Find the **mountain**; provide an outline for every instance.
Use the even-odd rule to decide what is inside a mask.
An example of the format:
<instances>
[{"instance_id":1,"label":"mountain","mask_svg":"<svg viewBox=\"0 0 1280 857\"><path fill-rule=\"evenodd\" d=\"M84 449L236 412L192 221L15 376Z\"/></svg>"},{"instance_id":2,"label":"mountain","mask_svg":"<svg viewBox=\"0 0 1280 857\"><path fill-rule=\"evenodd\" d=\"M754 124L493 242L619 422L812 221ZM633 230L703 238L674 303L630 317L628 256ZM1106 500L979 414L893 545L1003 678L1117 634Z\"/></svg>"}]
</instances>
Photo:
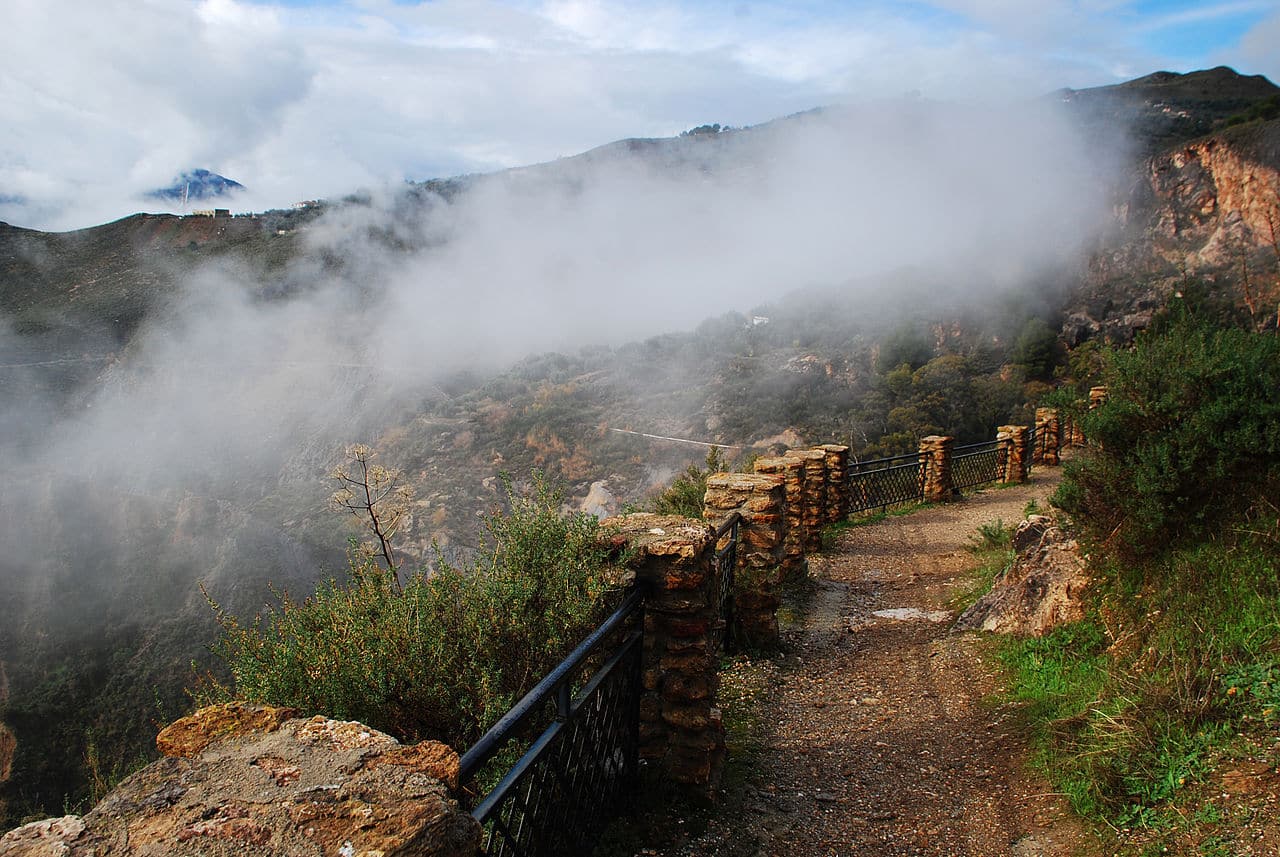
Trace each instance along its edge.
<instances>
[{"instance_id":1,"label":"mountain","mask_svg":"<svg viewBox=\"0 0 1280 857\"><path fill-rule=\"evenodd\" d=\"M1264 79L1217 69L1181 75L1162 72L1112 87L1051 95L1083 129L1099 162L1119 160L1109 220L1081 263L1034 274L1035 282L981 290L958 264L940 275L905 267L870 284L855 269L820 283L782 278L767 305L730 307L698 325L677 299L662 308L678 333L565 349L442 371L387 361L371 319L410 311L389 298L386 283L421 276L407 262L424 255L446 259L478 229L469 201L499 194L499 237L531 215L522 202L549 187L572 202L601 174L624 174L617 192L643 196L662 181L699 190L680 200L710 221L724 174L754 189L770 174L758 141L830 120L841 121L840 109L814 111L752 128L616 142L548 165L416 184L375 207L367 195L293 210L229 217L138 215L71 233L0 227L0 447L9 462L0 528L0 671L10 689L0 714L17 739L11 778L0 790L14 815L85 793L88 777L108 777L146 755L152 721L173 717L214 629L198 580L229 610L248 616L268 600L271 583L301 597L319 578L341 574L346 537L359 534L327 508L327 475L347 442L365 440L417 490L398 548L414 561L431 561L435 545L460 555L476 544L481 513L500 502L499 474L544 469L576 506L606 488L615 505L641 499L706 453L701 447L639 437L638 432L766 450L777 442L851 440L861 455L904 451L923 433L949 432L977 441L996 423L1024 418L1068 345L1129 338L1177 294L1194 286L1259 327L1275 324L1263 309L1280 300L1274 224L1280 223L1280 121L1268 116L1277 88ZM640 246L656 257L668 249L594 198L604 230L536 257L556 278L610 241ZM574 324L585 311L526 303L528 326ZM492 313L466 282L440 293L448 307ZM481 355L522 331L494 325L465 353ZM932 240L916 211L901 224L915 248ZM851 204L882 213L896 202L865 192ZM690 271L688 288L729 275L703 265ZM499 247L485 257L496 277L514 265ZM444 229L431 219L442 205L462 213ZM446 332L447 322L414 333L425 340ZM921 105L901 121L922 122L932 105ZM203 181L198 170L165 191ZM694 267L703 247L681 250ZM629 294L637 309L657 298Z\"/></svg>"},{"instance_id":2,"label":"mountain","mask_svg":"<svg viewBox=\"0 0 1280 857\"><path fill-rule=\"evenodd\" d=\"M1274 119L1280 112L1280 88L1262 75L1243 76L1227 66L1181 74L1162 70L1121 84L1080 90L1063 89L1053 94L1082 125L1098 135L1116 129L1127 129L1139 157L1149 157L1165 149L1248 119L1250 109L1259 108L1259 114Z\"/></svg>"},{"instance_id":3,"label":"mountain","mask_svg":"<svg viewBox=\"0 0 1280 857\"><path fill-rule=\"evenodd\" d=\"M230 196L245 188L240 183L205 169L196 169L179 174L169 186L147 192L144 196L151 199L158 199L175 202L195 202L219 199Z\"/></svg>"}]
</instances>

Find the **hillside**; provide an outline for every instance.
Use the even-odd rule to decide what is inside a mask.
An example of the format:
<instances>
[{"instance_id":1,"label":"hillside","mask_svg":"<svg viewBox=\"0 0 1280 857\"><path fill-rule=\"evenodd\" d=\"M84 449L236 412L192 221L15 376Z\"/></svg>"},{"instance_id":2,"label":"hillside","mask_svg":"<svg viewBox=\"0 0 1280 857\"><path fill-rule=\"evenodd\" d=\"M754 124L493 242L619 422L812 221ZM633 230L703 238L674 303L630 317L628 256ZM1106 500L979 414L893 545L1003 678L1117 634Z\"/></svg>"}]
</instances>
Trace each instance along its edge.
<instances>
[{"instance_id":1,"label":"hillside","mask_svg":"<svg viewBox=\"0 0 1280 857\"><path fill-rule=\"evenodd\" d=\"M1004 162L1027 141L1005 141L960 111L929 105L817 111L759 126L659 140L624 140L569 159L489 176L439 180L292 211L222 218L137 215L80 232L49 234L0 225L0 396L0 446L16 464L5 490L0 575L6 612L0 658L11 691L0 717L18 736L13 776L3 792L14 814L84 794L90 756L103 777L144 753L152 721L173 716L213 627L197 581L229 609L249 615L270 598L269 583L305 593L319 577L342 574L349 523L328 508L328 472L349 442L365 440L417 490L400 549L416 563L475 546L479 512L498 502L501 471L521 481L535 468L564 484L572 501L614 509L643 499L705 453L705 447L644 438L635 432L767 451L776 442L841 440L865 456L909 450L920 435L944 432L975 441L1004 420L1024 420L1074 347L1104 336L1124 341L1193 276L1219 305L1244 312L1253 301L1258 328L1275 324L1274 236L1265 231L1277 208L1277 120L1227 121L1274 96L1270 83L1218 69L1072 93L1070 104L1092 105L1085 124L1165 117L1138 127L1138 157L1112 189L1114 215L1081 262L1072 247L1015 255L1061 226L1053 217L1084 210L1045 200L1037 231L992 251L955 226L979 199L994 210L1035 197ZM788 145L822 165L837 164L866 131L962 129L971 148L970 170L945 160L930 171L895 177L896 199L862 161L836 176L778 169ZM883 220L906 237L886 249L850 236ZM1065 372L1070 382L1088 385L1088 345ZM636 337L627 316L642 316L663 335ZM879 252L895 264L869 275L858 263ZM693 300L704 284L723 298L717 311ZM948 204L936 218L920 200L941 189ZM548 298L524 286L533 279L564 288ZM747 229L718 233L745 208ZM1015 214L989 231L1013 231L1024 218ZM1100 162L1133 155L1090 149Z\"/></svg>"}]
</instances>

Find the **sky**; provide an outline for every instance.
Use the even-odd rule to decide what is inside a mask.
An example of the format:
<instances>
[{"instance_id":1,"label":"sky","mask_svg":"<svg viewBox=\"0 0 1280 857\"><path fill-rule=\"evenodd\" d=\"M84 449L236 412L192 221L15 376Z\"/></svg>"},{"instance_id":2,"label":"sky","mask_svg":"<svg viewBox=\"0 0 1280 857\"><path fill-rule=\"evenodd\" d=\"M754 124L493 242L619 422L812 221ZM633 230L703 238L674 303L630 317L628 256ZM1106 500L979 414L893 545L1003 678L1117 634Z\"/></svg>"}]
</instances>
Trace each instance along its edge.
<instances>
[{"instance_id":1,"label":"sky","mask_svg":"<svg viewBox=\"0 0 1280 857\"><path fill-rule=\"evenodd\" d=\"M964 101L1028 97L1055 89L1113 83L1161 69L1187 71L1222 64L1280 81L1280 0L1196 2L1137 0L876 0L773 2L634 2L630 0L324 0L0 0L5 23L0 40L0 221L46 230L78 228L160 206L140 196L188 169L207 167L248 187L232 206L251 211L371 187L554 160L620 138L671 135L701 124L750 125L817 106L917 94L929 98Z\"/></svg>"}]
</instances>

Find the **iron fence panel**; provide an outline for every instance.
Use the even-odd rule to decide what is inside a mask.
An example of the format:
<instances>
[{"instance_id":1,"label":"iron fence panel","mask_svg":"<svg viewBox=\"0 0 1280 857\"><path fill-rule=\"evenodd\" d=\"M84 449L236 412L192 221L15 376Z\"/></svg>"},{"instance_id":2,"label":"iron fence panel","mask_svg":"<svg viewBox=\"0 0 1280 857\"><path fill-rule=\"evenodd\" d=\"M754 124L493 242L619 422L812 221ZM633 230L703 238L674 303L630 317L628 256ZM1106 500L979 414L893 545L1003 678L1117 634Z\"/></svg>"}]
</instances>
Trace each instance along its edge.
<instances>
[{"instance_id":1,"label":"iron fence panel","mask_svg":"<svg viewBox=\"0 0 1280 857\"><path fill-rule=\"evenodd\" d=\"M849 479L850 513L874 510L898 504L922 500L923 494L923 471L918 453L851 464Z\"/></svg>"},{"instance_id":2,"label":"iron fence panel","mask_svg":"<svg viewBox=\"0 0 1280 857\"><path fill-rule=\"evenodd\" d=\"M996 482L998 477L999 441L988 441L955 448L952 459L952 485L955 490L960 491Z\"/></svg>"},{"instance_id":3,"label":"iron fence panel","mask_svg":"<svg viewBox=\"0 0 1280 857\"><path fill-rule=\"evenodd\" d=\"M634 787L638 768L638 738L643 630L635 629L618 650L580 690L557 721L550 725L472 814L485 826L483 853L497 857L542 857L546 855L589 854L620 800Z\"/></svg>"}]
</instances>

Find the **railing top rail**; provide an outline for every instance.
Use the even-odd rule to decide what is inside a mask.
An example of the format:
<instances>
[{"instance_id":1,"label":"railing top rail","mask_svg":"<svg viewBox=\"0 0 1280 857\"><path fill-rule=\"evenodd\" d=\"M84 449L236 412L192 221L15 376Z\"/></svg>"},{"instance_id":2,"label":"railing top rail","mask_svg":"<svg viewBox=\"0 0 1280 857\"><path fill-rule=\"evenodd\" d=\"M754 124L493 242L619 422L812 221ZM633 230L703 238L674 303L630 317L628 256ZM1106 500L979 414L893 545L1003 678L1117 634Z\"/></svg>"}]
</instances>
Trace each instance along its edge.
<instances>
[{"instance_id":1,"label":"railing top rail","mask_svg":"<svg viewBox=\"0 0 1280 857\"><path fill-rule=\"evenodd\" d=\"M714 537L717 541L727 534L736 526L740 524L743 519L740 512L735 511L715 530Z\"/></svg>"},{"instance_id":2,"label":"railing top rail","mask_svg":"<svg viewBox=\"0 0 1280 857\"><path fill-rule=\"evenodd\" d=\"M520 727L527 718L536 711L540 704L554 696L559 686L571 678L572 674L598 646L629 618L643 602L643 593L636 587L627 597L620 606L591 633L562 661L460 757L459 782L467 782L484 763L496 753L514 730Z\"/></svg>"},{"instance_id":3,"label":"railing top rail","mask_svg":"<svg viewBox=\"0 0 1280 857\"><path fill-rule=\"evenodd\" d=\"M993 449L998 447L1000 441L992 439L953 447L953 454L965 451L984 449Z\"/></svg>"},{"instance_id":4,"label":"railing top rail","mask_svg":"<svg viewBox=\"0 0 1280 857\"><path fill-rule=\"evenodd\" d=\"M868 459L859 461L855 460L850 460L847 466L851 468L856 467L860 468L875 465L885 464L889 462L910 460L915 461L919 459L919 452L912 452L898 455L873 459Z\"/></svg>"},{"instance_id":5,"label":"railing top rail","mask_svg":"<svg viewBox=\"0 0 1280 857\"><path fill-rule=\"evenodd\" d=\"M920 464L914 455L911 461L871 470L860 470L850 474L850 478L859 478L918 467Z\"/></svg>"}]
</instances>

